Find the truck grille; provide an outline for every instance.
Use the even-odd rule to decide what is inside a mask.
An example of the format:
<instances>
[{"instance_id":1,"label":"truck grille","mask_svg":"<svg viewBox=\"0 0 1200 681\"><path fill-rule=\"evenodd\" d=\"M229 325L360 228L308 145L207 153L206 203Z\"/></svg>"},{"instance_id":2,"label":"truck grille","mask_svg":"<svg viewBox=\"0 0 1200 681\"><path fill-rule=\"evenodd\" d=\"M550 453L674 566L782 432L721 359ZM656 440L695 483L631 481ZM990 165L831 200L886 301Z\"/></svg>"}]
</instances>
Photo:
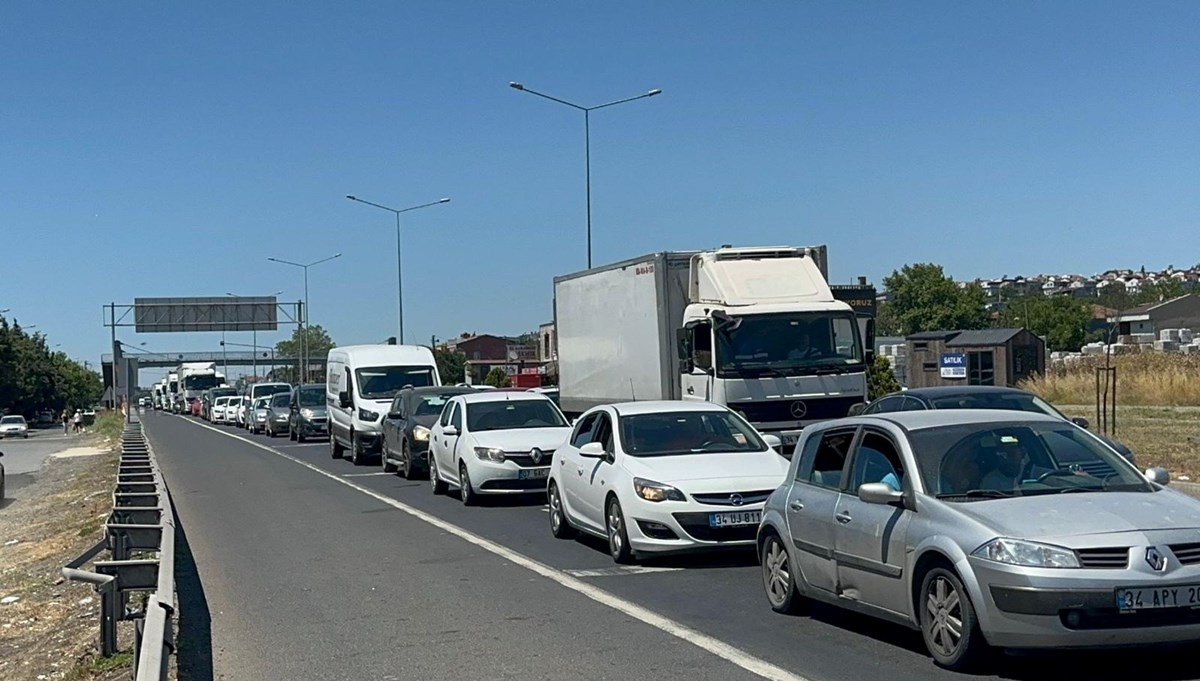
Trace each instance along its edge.
<instances>
[{"instance_id":1,"label":"truck grille","mask_svg":"<svg viewBox=\"0 0 1200 681\"><path fill-rule=\"evenodd\" d=\"M1128 565L1129 551L1128 547L1108 547L1104 548L1079 549L1076 550L1081 566L1085 568L1110 569L1125 569Z\"/></svg>"},{"instance_id":2,"label":"truck grille","mask_svg":"<svg viewBox=\"0 0 1200 681\"><path fill-rule=\"evenodd\" d=\"M752 401L730 402L728 407L740 413L749 421L753 423L788 422L821 420L839 418L847 416L852 405L863 402L862 397L833 397L829 398L791 399L764 401ZM804 416L798 420L793 414L793 405L798 402L803 402Z\"/></svg>"}]
</instances>

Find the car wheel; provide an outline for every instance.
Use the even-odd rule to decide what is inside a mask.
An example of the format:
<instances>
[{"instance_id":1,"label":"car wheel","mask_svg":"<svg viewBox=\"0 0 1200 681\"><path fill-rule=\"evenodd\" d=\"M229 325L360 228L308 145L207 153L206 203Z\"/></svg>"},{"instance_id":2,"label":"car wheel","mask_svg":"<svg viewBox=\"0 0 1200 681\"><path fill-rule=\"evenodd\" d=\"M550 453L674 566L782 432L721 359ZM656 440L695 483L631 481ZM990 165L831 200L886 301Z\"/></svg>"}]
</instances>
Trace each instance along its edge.
<instances>
[{"instance_id":1,"label":"car wheel","mask_svg":"<svg viewBox=\"0 0 1200 681\"><path fill-rule=\"evenodd\" d=\"M617 564L630 564L635 561L630 547L623 514L618 500L613 496L608 502L605 515L610 555Z\"/></svg>"},{"instance_id":2,"label":"car wheel","mask_svg":"<svg viewBox=\"0 0 1200 681\"><path fill-rule=\"evenodd\" d=\"M431 452L429 459L430 462L429 477L431 489L434 495L442 495L446 493L448 485L439 477L436 462Z\"/></svg>"},{"instance_id":3,"label":"car wheel","mask_svg":"<svg viewBox=\"0 0 1200 681\"><path fill-rule=\"evenodd\" d=\"M473 489L465 463L460 462L459 467L459 477L460 497L464 505L469 506L474 506L478 504L479 500L479 496Z\"/></svg>"},{"instance_id":4,"label":"car wheel","mask_svg":"<svg viewBox=\"0 0 1200 681\"><path fill-rule=\"evenodd\" d=\"M355 437L355 432L350 431L350 461L355 467L361 464L361 456L360 452L359 439Z\"/></svg>"},{"instance_id":5,"label":"car wheel","mask_svg":"<svg viewBox=\"0 0 1200 681\"><path fill-rule=\"evenodd\" d=\"M344 455L344 449L338 442L331 432L330 443L331 458L336 459L341 459Z\"/></svg>"},{"instance_id":6,"label":"car wheel","mask_svg":"<svg viewBox=\"0 0 1200 681\"><path fill-rule=\"evenodd\" d=\"M391 461L388 456L388 451L385 442L382 448L381 457L383 473L394 473L398 470L396 464Z\"/></svg>"},{"instance_id":7,"label":"car wheel","mask_svg":"<svg viewBox=\"0 0 1200 681\"><path fill-rule=\"evenodd\" d=\"M576 531L570 524L565 515L560 494L556 484L551 481L547 491L551 531L554 537L560 539L570 539L575 537Z\"/></svg>"},{"instance_id":8,"label":"car wheel","mask_svg":"<svg viewBox=\"0 0 1200 681\"><path fill-rule=\"evenodd\" d=\"M986 647L973 607L962 583L955 572L937 566L927 573L922 582L920 609L920 620L922 635L928 650L938 665L956 671L966 671L978 662Z\"/></svg>"},{"instance_id":9,"label":"car wheel","mask_svg":"<svg viewBox=\"0 0 1200 681\"><path fill-rule=\"evenodd\" d=\"M767 537L763 544L760 556L763 573L763 581L769 603L774 611L786 614L795 614L801 610L801 597L797 591L795 580L786 548L778 535L772 532Z\"/></svg>"},{"instance_id":10,"label":"car wheel","mask_svg":"<svg viewBox=\"0 0 1200 681\"><path fill-rule=\"evenodd\" d=\"M417 477L412 465L411 450L407 440L402 441L401 460L401 475L404 479L413 480Z\"/></svg>"}]
</instances>

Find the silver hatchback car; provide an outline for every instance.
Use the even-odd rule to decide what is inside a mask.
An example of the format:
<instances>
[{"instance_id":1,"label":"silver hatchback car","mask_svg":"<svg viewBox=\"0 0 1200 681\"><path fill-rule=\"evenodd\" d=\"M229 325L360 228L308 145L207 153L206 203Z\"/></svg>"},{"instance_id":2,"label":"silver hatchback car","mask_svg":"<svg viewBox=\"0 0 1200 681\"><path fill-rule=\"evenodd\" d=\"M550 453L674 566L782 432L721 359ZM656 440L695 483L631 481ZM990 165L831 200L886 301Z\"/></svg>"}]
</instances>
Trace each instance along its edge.
<instances>
[{"instance_id":1,"label":"silver hatchback car","mask_svg":"<svg viewBox=\"0 0 1200 681\"><path fill-rule=\"evenodd\" d=\"M1200 502L1165 487L1168 475L1160 468L1142 473L1091 433L1051 416L998 411L957 410L890 413L837 420L805 428L785 482L767 501L757 538L766 595L774 611L795 612L807 597L918 628L935 662L949 669L968 669L989 646L1012 648L1105 647L1200 640Z\"/></svg>"}]
</instances>

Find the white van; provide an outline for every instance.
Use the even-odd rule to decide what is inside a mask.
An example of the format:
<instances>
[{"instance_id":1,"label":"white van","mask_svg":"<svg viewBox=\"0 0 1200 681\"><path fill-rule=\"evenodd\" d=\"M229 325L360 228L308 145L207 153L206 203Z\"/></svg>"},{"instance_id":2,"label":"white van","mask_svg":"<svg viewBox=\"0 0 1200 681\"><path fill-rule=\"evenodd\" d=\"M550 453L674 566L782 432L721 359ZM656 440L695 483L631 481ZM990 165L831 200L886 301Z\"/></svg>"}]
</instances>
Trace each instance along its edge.
<instances>
[{"instance_id":1,"label":"white van","mask_svg":"<svg viewBox=\"0 0 1200 681\"><path fill-rule=\"evenodd\" d=\"M349 449L351 461L356 465L381 454L382 423L397 392L406 387L441 386L433 352L428 347L405 345L359 345L334 348L328 352L326 395L329 416L331 456L339 459Z\"/></svg>"}]
</instances>

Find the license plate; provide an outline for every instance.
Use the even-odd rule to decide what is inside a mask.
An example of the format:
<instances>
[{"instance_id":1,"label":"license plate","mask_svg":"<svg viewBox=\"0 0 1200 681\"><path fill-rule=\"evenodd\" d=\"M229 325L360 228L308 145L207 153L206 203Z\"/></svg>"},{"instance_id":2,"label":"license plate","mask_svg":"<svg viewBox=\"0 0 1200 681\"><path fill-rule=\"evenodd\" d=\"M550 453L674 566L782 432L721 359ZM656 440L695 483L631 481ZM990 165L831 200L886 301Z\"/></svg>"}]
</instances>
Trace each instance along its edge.
<instances>
[{"instance_id":1,"label":"license plate","mask_svg":"<svg viewBox=\"0 0 1200 681\"><path fill-rule=\"evenodd\" d=\"M549 467L544 468L524 469L518 470L518 479L524 480L529 479L546 479L549 475Z\"/></svg>"},{"instance_id":2,"label":"license plate","mask_svg":"<svg viewBox=\"0 0 1200 681\"><path fill-rule=\"evenodd\" d=\"M1117 608L1122 612L1132 612L1142 610L1169 608L1195 608L1200 607L1200 584L1153 588L1116 588L1115 593Z\"/></svg>"},{"instance_id":3,"label":"license plate","mask_svg":"<svg viewBox=\"0 0 1200 681\"><path fill-rule=\"evenodd\" d=\"M753 525L759 525L761 518L761 511L756 510L754 511L728 512L722 513L711 513L709 516L709 525L714 528Z\"/></svg>"}]
</instances>

